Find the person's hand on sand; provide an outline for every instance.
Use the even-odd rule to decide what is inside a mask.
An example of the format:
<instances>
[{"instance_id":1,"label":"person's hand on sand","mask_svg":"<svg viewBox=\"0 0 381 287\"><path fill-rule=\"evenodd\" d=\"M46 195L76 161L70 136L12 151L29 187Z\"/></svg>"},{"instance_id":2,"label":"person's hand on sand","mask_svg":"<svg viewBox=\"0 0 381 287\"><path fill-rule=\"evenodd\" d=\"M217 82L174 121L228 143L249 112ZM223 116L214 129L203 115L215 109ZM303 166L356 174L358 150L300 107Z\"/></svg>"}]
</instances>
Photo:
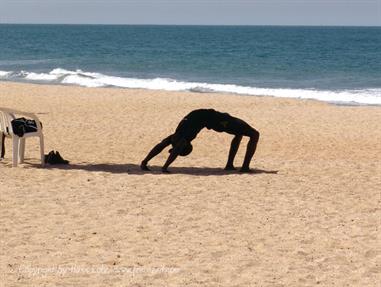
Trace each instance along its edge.
<instances>
[{"instance_id":1,"label":"person's hand on sand","mask_svg":"<svg viewBox=\"0 0 381 287\"><path fill-rule=\"evenodd\" d=\"M141 170L145 171L149 171L151 170L147 167L147 163L143 161L142 161L140 166Z\"/></svg>"},{"instance_id":2,"label":"person's hand on sand","mask_svg":"<svg viewBox=\"0 0 381 287\"><path fill-rule=\"evenodd\" d=\"M237 169L232 165L226 165L224 169L226 171L233 171Z\"/></svg>"}]
</instances>

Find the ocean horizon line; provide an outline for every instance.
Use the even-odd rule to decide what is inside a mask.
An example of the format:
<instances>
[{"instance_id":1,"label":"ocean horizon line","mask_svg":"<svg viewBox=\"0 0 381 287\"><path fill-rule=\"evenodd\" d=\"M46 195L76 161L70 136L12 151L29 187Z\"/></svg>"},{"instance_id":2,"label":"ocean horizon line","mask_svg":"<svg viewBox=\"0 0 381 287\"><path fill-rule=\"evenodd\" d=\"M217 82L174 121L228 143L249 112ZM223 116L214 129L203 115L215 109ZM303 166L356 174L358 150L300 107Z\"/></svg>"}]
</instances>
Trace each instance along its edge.
<instances>
[{"instance_id":1,"label":"ocean horizon line","mask_svg":"<svg viewBox=\"0 0 381 287\"><path fill-rule=\"evenodd\" d=\"M153 23L149 24L119 23L8 23L4 23L0 22L0 25L33 25L38 26L42 25L47 26L147 26L154 26L163 27L167 26L176 27L234 27L296 27L304 27L331 28L329 27L336 28L381 28L381 24L379 25L328 25L324 24L320 25L289 24L159 24Z\"/></svg>"}]
</instances>

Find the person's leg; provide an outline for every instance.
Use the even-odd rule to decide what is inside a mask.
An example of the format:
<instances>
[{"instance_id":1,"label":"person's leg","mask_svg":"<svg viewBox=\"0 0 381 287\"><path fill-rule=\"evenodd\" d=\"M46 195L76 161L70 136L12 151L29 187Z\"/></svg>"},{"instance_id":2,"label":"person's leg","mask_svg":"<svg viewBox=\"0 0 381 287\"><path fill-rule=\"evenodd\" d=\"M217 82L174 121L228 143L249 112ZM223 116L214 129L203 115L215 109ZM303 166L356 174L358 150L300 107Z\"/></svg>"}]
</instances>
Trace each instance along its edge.
<instances>
[{"instance_id":1,"label":"person's leg","mask_svg":"<svg viewBox=\"0 0 381 287\"><path fill-rule=\"evenodd\" d=\"M256 150L257 145L259 138L259 132L253 129L253 130L250 134L250 139L248 143L246 152L244 160L242 167L240 171L243 172L250 172L250 170L249 166L252 158Z\"/></svg>"},{"instance_id":2,"label":"person's leg","mask_svg":"<svg viewBox=\"0 0 381 287\"><path fill-rule=\"evenodd\" d=\"M241 135L236 135L232 140L229 152L228 159L227 163L225 167L225 170L235 170L234 163L234 159L239 148L242 137Z\"/></svg>"},{"instance_id":3,"label":"person's leg","mask_svg":"<svg viewBox=\"0 0 381 287\"><path fill-rule=\"evenodd\" d=\"M146 157L141 163L141 166L140 166L142 170L149 170L149 168L147 166L147 165L149 161L160 153L162 152L162 150L171 144L171 139L172 135L164 139L151 150Z\"/></svg>"}]
</instances>

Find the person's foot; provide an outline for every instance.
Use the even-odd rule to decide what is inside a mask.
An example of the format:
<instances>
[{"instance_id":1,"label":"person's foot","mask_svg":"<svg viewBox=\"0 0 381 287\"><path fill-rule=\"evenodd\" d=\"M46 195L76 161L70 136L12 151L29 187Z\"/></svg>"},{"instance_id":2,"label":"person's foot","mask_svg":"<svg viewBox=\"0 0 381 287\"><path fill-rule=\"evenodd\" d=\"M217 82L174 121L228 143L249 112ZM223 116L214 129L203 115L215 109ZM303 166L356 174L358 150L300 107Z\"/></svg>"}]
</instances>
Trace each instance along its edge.
<instances>
[{"instance_id":1,"label":"person's foot","mask_svg":"<svg viewBox=\"0 0 381 287\"><path fill-rule=\"evenodd\" d=\"M165 173L169 174L171 172L166 168L162 168L162 172Z\"/></svg>"},{"instance_id":2,"label":"person's foot","mask_svg":"<svg viewBox=\"0 0 381 287\"><path fill-rule=\"evenodd\" d=\"M226 165L224 169L224 170L228 171L232 171L237 169L232 165Z\"/></svg>"},{"instance_id":3,"label":"person's foot","mask_svg":"<svg viewBox=\"0 0 381 287\"><path fill-rule=\"evenodd\" d=\"M147 167L147 163L146 163L143 161L140 166L141 170L145 171L149 171L151 170Z\"/></svg>"}]
</instances>

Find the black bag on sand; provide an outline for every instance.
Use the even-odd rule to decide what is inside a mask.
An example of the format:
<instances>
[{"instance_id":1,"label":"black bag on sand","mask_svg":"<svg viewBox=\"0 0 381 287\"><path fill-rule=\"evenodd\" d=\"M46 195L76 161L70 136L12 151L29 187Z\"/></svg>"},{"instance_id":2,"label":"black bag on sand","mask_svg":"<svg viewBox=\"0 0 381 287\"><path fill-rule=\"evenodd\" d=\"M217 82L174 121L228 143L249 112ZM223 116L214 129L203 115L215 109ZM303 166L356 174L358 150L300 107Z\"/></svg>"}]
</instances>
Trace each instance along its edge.
<instances>
[{"instance_id":1,"label":"black bag on sand","mask_svg":"<svg viewBox=\"0 0 381 287\"><path fill-rule=\"evenodd\" d=\"M18 136L22 138L25 133L36 132L37 132L37 123L33 120L27 119L23 117L22 118L18 118L11 121L13 132Z\"/></svg>"}]
</instances>

